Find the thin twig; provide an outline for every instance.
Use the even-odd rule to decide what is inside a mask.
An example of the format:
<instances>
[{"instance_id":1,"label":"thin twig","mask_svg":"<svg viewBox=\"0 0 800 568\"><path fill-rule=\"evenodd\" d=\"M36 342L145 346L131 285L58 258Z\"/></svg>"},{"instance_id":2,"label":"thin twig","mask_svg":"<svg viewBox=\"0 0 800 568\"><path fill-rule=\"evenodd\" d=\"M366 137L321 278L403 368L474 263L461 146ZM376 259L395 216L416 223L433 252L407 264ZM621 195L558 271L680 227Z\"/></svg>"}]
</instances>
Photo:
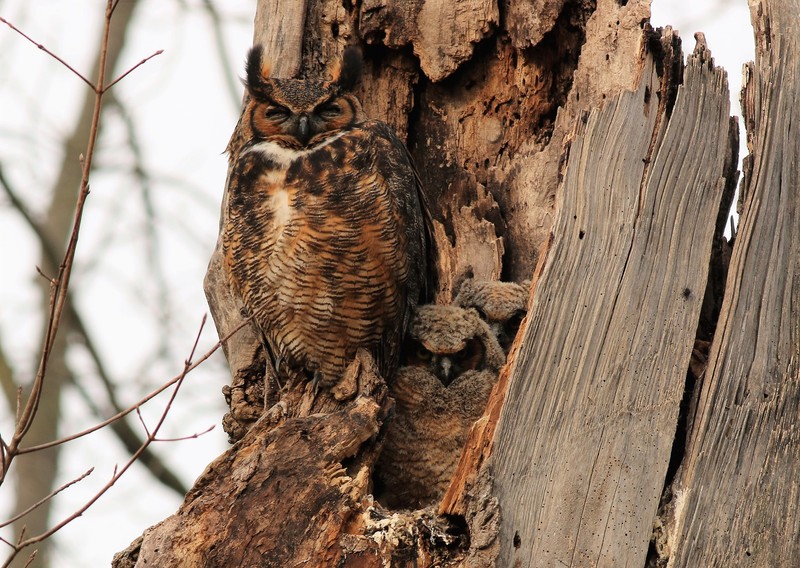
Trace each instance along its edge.
<instances>
[{"instance_id":1,"label":"thin twig","mask_svg":"<svg viewBox=\"0 0 800 568\"><path fill-rule=\"evenodd\" d=\"M56 55L42 45L36 42L5 19L0 20L61 63L92 87L95 93L95 98L86 153L80 157L82 172L79 194L77 199L72 227L65 255L58 269L58 275L52 281L49 311L39 367L32 384L30 394L22 410L19 414L14 433L8 445L8 457L0 474L0 484L4 479L11 462L14 458L22 440L29 430L37 413L48 364L55 341L68 295L69 286L85 203L89 193L89 177L98 133L105 78L111 18L117 3L112 0L108 0L107 4L99 57L97 83L93 84Z\"/></svg>"},{"instance_id":2,"label":"thin twig","mask_svg":"<svg viewBox=\"0 0 800 568\"><path fill-rule=\"evenodd\" d=\"M46 496L18 514L4 522L0 523L0 529L15 522L24 517L64 490L87 477L93 472L94 468L90 468L80 476L64 484L51 492Z\"/></svg>"},{"instance_id":3,"label":"thin twig","mask_svg":"<svg viewBox=\"0 0 800 568\"><path fill-rule=\"evenodd\" d=\"M67 437L41 444L17 449L17 453L22 454L35 452L59 445L87 435L100 429L128 414L132 412L182 379L185 373L181 373L147 395L134 404L120 412L92 427ZM250 323L252 316L241 322L229 333L204 354L186 370L186 374L190 373L208 359L227 341L237 332Z\"/></svg>"},{"instance_id":4,"label":"thin twig","mask_svg":"<svg viewBox=\"0 0 800 568\"><path fill-rule=\"evenodd\" d=\"M141 413L141 407L140 407L136 409L136 413L140 423L143 429L148 437L150 436L150 433L145 421Z\"/></svg>"},{"instance_id":5,"label":"thin twig","mask_svg":"<svg viewBox=\"0 0 800 568\"><path fill-rule=\"evenodd\" d=\"M192 439L196 439L210 432L215 429L215 425L211 425L211 426L201 432L197 432L193 434L185 436L173 438L155 438L153 442L171 442L184 441Z\"/></svg>"},{"instance_id":6,"label":"thin twig","mask_svg":"<svg viewBox=\"0 0 800 568\"><path fill-rule=\"evenodd\" d=\"M23 549L46 539L80 516L87 510L114 485L137 460L140 456L156 438L158 432L163 425L177 396L184 379L191 369L196 368L197 363L192 363L206 319L204 314L201 325L190 352L189 357L185 360L183 370L175 382L175 387L155 427L139 449L126 463L120 470L115 469L111 479L90 499L84 505L47 531L36 536L28 538L19 542L14 546L14 550L3 566L3 568L7 568L15 556Z\"/></svg>"},{"instance_id":7,"label":"thin twig","mask_svg":"<svg viewBox=\"0 0 800 568\"><path fill-rule=\"evenodd\" d=\"M0 17L0 21L22 36L31 43L35 45L39 49L43 51L58 61L75 75L87 84L93 91L97 90L94 84L85 77L64 60L42 44L36 41L30 37L3 17Z\"/></svg>"},{"instance_id":8,"label":"thin twig","mask_svg":"<svg viewBox=\"0 0 800 568\"><path fill-rule=\"evenodd\" d=\"M117 83L123 79L129 74L149 60L163 53L163 48L155 52L149 56L143 59L133 66L126 71L101 90L102 94L106 92L110 89Z\"/></svg>"},{"instance_id":9,"label":"thin twig","mask_svg":"<svg viewBox=\"0 0 800 568\"><path fill-rule=\"evenodd\" d=\"M37 445L18 449L17 454L31 453L59 445L90 434L102 428L134 411L147 402L160 394L181 379L182 375L178 375L157 389L147 395L134 404L100 423L92 427L67 437ZM245 326L251 319L247 319L242 322L229 334L223 339L218 342L189 368L187 372L191 372L203 363L215 353L222 345L226 341L233 335Z\"/></svg>"},{"instance_id":10,"label":"thin twig","mask_svg":"<svg viewBox=\"0 0 800 568\"><path fill-rule=\"evenodd\" d=\"M58 265L58 257L55 249L41 224L37 221L19 196L16 191L6 177L3 169L3 165L0 162L0 185L14 208L23 218L36 235L46 256L53 266ZM49 277L42 272L41 267L36 267L37 272L52 283L54 278Z\"/></svg>"},{"instance_id":11,"label":"thin twig","mask_svg":"<svg viewBox=\"0 0 800 568\"><path fill-rule=\"evenodd\" d=\"M98 377L106 393L109 405L114 413L122 412L123 407L117 400L113 382L96 346L72 299L70 290L66 307L70 329L78 334L95 365ZM14 206L20 213L38 239L46 260L53 266L58 265L59 261L56 250L47 232L36 220L19 197L18 193L6 177L0 163L0 185ZM187 489L174 472L153 453L149 452L142 456L141 462L158 481L181 495L185 494ZM111 424L112 430L129 452L133 453L141 445L142 441L126 421L118 420ZM103 415L96 406L95 402L78 383L74 381L74 385L85 401L100 419ZM21 389L17 389L18 398L21 401ZM51 280L37 268L40 274L52 282ZM18 400L18 408L21 413L21 404ZM113 94L106 95L113 100ZM5 472L5 461L3 465Z\"/></svg>"}]
</instances>

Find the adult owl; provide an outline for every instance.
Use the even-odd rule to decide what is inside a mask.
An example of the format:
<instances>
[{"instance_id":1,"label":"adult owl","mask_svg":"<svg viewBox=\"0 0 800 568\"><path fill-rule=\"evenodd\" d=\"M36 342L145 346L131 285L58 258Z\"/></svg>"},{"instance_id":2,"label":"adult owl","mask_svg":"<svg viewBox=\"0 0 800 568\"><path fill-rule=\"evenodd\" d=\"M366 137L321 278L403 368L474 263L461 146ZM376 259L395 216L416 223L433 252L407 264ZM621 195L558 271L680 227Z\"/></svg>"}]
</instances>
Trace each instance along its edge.
<instances>
[{"instance_id":1,"label":"adult owl","mask_svg":"<svg viewBox=\"0 0 800 568\"><path fill-rule=\"evenodd\" d=\"M246 68L247 101L229 148L231 164L222 235L224 263L231 287L262 333L272 366L281 380L310 380L325 387L336 382L360 346L372 352L384 377L390 377L397 367L399 348L426 281L427 211L419 180L406 147L386 123L366 118L358 99L351 92L361 75L361 54L356 48L347 48L333 80L272 78L261 46L256 45L248 54Z\"/></svg>"}]
</instances>

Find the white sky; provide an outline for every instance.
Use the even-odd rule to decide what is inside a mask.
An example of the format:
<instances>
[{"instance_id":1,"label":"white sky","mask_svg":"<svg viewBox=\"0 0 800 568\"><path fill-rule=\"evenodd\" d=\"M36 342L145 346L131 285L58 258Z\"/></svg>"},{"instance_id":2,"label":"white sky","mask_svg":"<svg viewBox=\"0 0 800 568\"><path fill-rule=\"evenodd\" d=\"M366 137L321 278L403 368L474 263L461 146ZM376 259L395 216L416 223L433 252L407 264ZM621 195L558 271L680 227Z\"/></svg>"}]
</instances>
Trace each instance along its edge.
<instances>
[{"instance_id":1,"label":"white sky","mask_svg":"<svg viewBox=\"0 0 800 568\"><path fill-rule=\"evenodd\" d=\"M133 156L122 149L126 133L118 117L106 116L108 131L96 163L103 168L93 176L73 288L112 375L123 386L121 398L129 403L179 372L206 308L201 282L217 233L219 199L224 185L226 160L222 153L238 116L238 105L226 87L203 1L141 0L121 67L128 67L158 49L166 50L115 87L115 94L127 104L146 152L144 163L154 175L150 190L157 216L155 229L161 239L156 258L171 286L167 303L173 316L163 331L154 331L152 268L141 252L146 249L142 190L129 174ZM57 172L61 140L71 131L84 85L66 70L8 28L0 24L0 159L6 174L34 213L41 214ZM114 553L123 549L145 529L174 512L181 501L136 467L91 509L57 535L54 566L108 566ZM38 249L28 230L0 194L0 342L24 378L31 375L38 330L38 294L33 286ZM685 53L694 49L693 32L703 30L717 63L727 69L734 102L731 111L737 115L742 63L753 58L753 43L746 0L654 0L652 25L671 25L682 33ZM219 423L225 408L220 390L229 378L219 359L188 378L164 436L185 436L217 424L214 431L200 439L160 445L160 455L181 473L187 485L228 445ZM97 0L0 0L0 14L87 74L97 43L97 30L105 2ZM112 436L102 433L68 446L59 476L65 482L95 465L94 476L56 499L56 517L68 515L111 476L114 465L125 463L127 456ZM227 0L215 2L226 15L225 35L231 67L239 74L251 37L255 0ZM71 432L94 423L81 398L68 388L63 399ZM142 360L151 360L161 332L169 335L174 351L154 366L142 369ZM8 515L11 484L0 488L0 518ZM84 354L72 353L73 366L90 374L95 371ZM210 318L199 348L204 351L217 340ZM10 433L10 413L0 402L0 429ZM159 402L146 408L151 424L162 409Z\"/></svg>"}]
</instances>

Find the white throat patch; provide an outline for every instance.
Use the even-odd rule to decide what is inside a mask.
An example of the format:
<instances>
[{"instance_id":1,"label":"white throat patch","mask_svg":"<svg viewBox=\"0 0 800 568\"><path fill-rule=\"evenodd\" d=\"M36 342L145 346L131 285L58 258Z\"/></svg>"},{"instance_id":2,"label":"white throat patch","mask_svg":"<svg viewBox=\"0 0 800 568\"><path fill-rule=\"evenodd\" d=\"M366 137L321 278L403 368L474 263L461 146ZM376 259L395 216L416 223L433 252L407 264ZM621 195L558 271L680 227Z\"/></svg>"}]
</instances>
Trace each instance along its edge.
<instances>
[{"instance_id":1,"label":"white throat patch","mask_svg":"<svg viewBox=\"0 0 800 568\"><path fill-rule=\"evenodd\" d=\"M294 161L311 153L326 145L331 143L345 135L349 131L342 131L330 137L311 147L300 149L287 148L272 141L260 141L244 151L242 155L255 152L259 153L283 167L287 167Z\"/></svg>"}]
</instances>

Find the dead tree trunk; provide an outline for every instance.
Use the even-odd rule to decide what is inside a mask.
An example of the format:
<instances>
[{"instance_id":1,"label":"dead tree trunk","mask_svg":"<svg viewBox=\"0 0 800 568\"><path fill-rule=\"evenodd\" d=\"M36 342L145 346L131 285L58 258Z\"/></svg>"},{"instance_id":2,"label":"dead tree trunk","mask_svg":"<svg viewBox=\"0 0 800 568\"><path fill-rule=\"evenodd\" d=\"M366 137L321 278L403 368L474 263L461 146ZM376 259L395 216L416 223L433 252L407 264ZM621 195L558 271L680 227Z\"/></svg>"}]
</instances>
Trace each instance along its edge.
<instances>
[{"instance_id":1,"label":"dead tree trunk","mask_svg":"<svg viewBox=\"0 0 800 568\"><path fill-rule=\"evenodd\" d=\"M439 255L439 302L449 302L463 277L532 281L528 315L484 415L473 428L452 483L437 511L393 513L373 508L370 479L392 403L368 356L359 356L339 389L314 400L307 391L286 394L265 413L259 400L277 401L278 393L263 392L263 361L256 333L247 325L224 345L233 376L226 427L239 442L210 466L175 515L153 528L116 559L116 566L150 565L325 566L657 566L789 566L800 555L796 489L800 456L797 433L799 322L797 183L800 142L790 122L798 103L797 0L751 1L759 58L749 69L745 96L750 156L746 161L742 216L727 282L723 231L736 182L737 127L730 114L726 73L715 67L702 37L685 65L677 35L648 27L649 2L602 0L519 1L469 0L366 0L354 4L332 0L261 0L256 14L255 41L263 44L278 76L321 74L351 42L362 46L368 63L359 94L369 115L387 121L408 141L433 206ZM240 307L225 285L216 251L206 279L207 295L222 338L241 324ZM708 367L704 370L704 352L712 339Z\"/></svg>"},{"instance_id":2,"label":"dead tree trunk","mask_svg":"<svg viewBox=\"0 0 800 568\"><path fill-rule=\"evenodd\" d=\"M746 67L742 101L750 155L744 160L744 179L741 189L741 222L731 260L727 289L699 400L693 415L688 450L672 490L674 496L667 536L671 566L796 566L800 555L800 437L797 426L800 415L800 286L798 278L800 267L800 137L793 125L800 103L800 46L798 42L800 3L794 0L750 2L756 41L756 61Z\"/></svg>"}]
</instances>

